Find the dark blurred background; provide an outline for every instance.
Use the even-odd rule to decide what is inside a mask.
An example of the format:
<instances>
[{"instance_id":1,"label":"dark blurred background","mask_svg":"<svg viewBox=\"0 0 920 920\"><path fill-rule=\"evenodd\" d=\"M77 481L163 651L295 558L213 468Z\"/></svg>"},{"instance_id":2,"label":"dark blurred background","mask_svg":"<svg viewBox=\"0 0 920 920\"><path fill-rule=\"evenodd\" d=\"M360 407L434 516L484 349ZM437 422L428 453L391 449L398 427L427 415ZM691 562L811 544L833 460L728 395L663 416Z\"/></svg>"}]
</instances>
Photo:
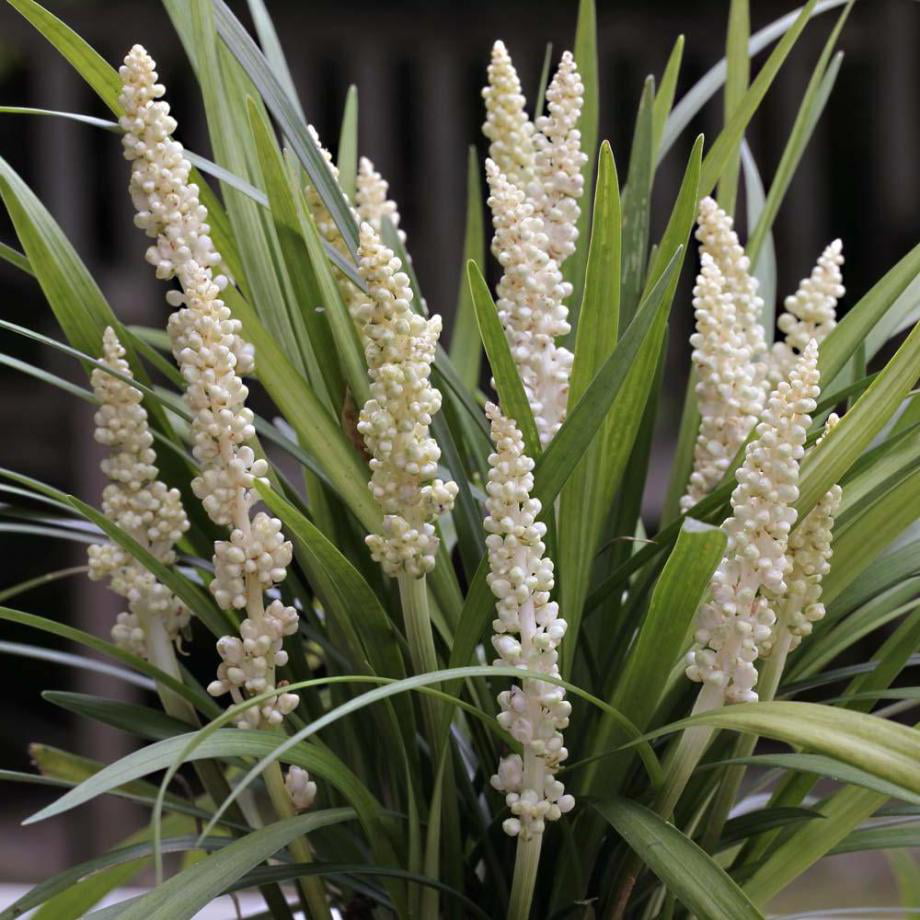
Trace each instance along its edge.
<instances>
[{"instance_id":1,"label":"dark blurred background","mask_svg":"<svg viewBox=\"0 0 920 920\"><path fill-rule=\"evenodd\" d=\"M390 182L422 285L432 310L444 313L448 330L456 296L464 220L466 148L472 142L483 152L481 88L492 41L500 36L509 45L529 100L534 96L546 42L554 42L554 58L572 43L577 0L489 0L393 2L268 0L307 114L334 153L346 89L354 82L360 91L360 147ZM838 235L844 242L849 305L918 239L920 175L920 6L913 0L859 0L839 44L847 52L834 93L775 224L780 296L793 291L827 242ZM0 154L18 170L54 214L96 277L117 313L127 321L162 326L167 314L164 291L143 259L145 236L133 228L127 169L116 136L59 119L1 115ZM597 0L601 67L601 137L610 139L623 178L637 101L646 74L660 75L677 34L687 35L678 97L722 56L728 0ZM102 486L89 406L0 366L0 462L97 503ZM38 740L102 760L115 759L127 743L122 735L75 720L38 699L43 687L128 696L124 683L39 661L2 654L5 704L0 709L0 766L28 770L27 741ZM199 97L169 20L156 0L54 2L46 3L116 67L131 43L142 42L155 57L186 147L209 154ZM138 814L118 800L99 801L66 818L20 831L14 825L49 798L39 788L3 785L0 789L0 880L29 880L99 851L138 826ZM0 103L108 116L90 90L28 24L6 5L0 7ZM808 27L746 135L765 181L770 182L812 68L837 13L830 11ZM16 599L13 604L106 636L119 604L109 592L79 575ZM0 589L49 570L84 564L85 545L0 531ZM648 498L649 516L655 517L679 410L676 397L686 375L690 269L673 313L668 381L674 399L661 410L656 468ZM59 334L35 284L7 263L0 263L0 316L55 336ZM665 218L695 133L714 138L722 123L719 95L672 149L656 177L654 239ZM66 357L1 331L2 351L69 377L80 371ZM752 0L752 31L791 10L791 0ZM4 625L2 639L48 644L48 639ZM6 214L0 215L0 239L16 244ZM232 4L245 20L245 3Z\"/></svg>"}]
</instances>

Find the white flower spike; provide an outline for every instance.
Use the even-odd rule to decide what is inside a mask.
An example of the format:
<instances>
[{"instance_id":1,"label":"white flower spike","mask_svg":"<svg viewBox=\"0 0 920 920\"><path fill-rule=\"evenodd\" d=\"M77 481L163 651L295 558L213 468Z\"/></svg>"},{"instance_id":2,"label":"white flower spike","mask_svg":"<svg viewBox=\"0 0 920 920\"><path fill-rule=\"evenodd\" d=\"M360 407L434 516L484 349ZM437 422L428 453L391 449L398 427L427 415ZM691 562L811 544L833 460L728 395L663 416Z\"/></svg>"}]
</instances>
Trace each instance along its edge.
<instances>
[{"instance_id":1,"label":"white flower spike","mask_svg":"<svg viewBox=\"0 0 920 920\"><path fill-rule=\"evenodd\" d=\"M805 517L791 535L788 547L791 569L787 578L787 592L777 609L779 619L790 633L789 651L794 650L812 631L813 625L825 616L825 608L821 600L823 578L829 573L832 554L832 532L843 494L841 486L835 483ZM827 420L824 433L818 443L840 422L838 416L832 413Z\"/></svg>"},{"instance_id":2,"label":"white flower spike","mask_svg":"<svg viewBox=\"0 0 920 920\"><path fill-rule=\"evenodd\" d=\"M763 388L758 384L749 346L737 317L734 300L727 290L724 276L710 253L703 252L693 300L697 331L691 336L692 360L698 375L696 391L700 417L700 426L694 450L693 470L685 493L680 502L681 511L687 511L710 492L718 483L763 410Z\"/></svg>"},{"instance_id":3,"label":"white flower spike","mask_svg":"<svg viewBox=\"0 0 920 920\"><path fill-rule=\"evenodd\" d=\"M757 425L757 438L747 446L744 462L735 475L738 483L731 497L732 515L722 525L728 536L726 554L711 580L711 599L702 605L697 615L694 646L688 654L686 674L689 678L721 689L727 702L757 702L755 687L757 680L756 659L771 648L776 617L771 599L785 594L791 566L787 554L790 532L797 517L793 505L798 497L798 475L808 426L819 394L818 347L812 340L792 367L788 380L780 382L770 397L761 422Z\"/></svg>"},{"instance_id":4,"label":"white flower spike","mask_svg":"<svg viewBox=\"0 0 920 920\"><path fill-rule=\"evenodd\" d=\"M486 109L486 120L483 126L483 133L490 142L489 155L512 184L522 190L526 189L534 177L534 151L533 140L534 126L525 112L526 101L521 89L520 81L509 54L503 42L499 40L493 44L491 60L487 70L488 83L482 91Z\"/></svg>"},{"instance_id":5,"label":"white flower spike","mask_svg":"<svg viewBox=\"0 0 920 920\"><path fill-rule=\"evenodd\" d=\"M802 280L796 293L785 299L785 312L780 315L777 322L780 331L784 333L786 339L773 345L770 364L770 379L774 384L784 377L795 358L813 338L820 344L836 325L836 309L838 301L845 293L841 270L844 261L841 242L838 238L826 247L808 278Z\"/></svg>"},{"instance_id":6,"label":"white flower spike","mask_svg":"<svg viewBox=\"0 0 920 920\"><path fill-rule=\"evenodd\" d=\"M404 243L406 238L405 232L399 229L400 216L396 202L388 198L389 184L375 168L371 160L366 157L360 157L356 182L355 201L358 221L367 222L380 234L382 220L385 216L397 231L400 240Z\"/></svg>"},{"instance_id":7,"label":"white flower spike","mask_svg":"<svg viewBox=\"0 0 920 920\"><path fill-rule=\"evenodd\" d=\"M191 163L186 159L183 145L171 136L178 125L170 114L170 105L161 99L166 90L158 81L155 62L141 45L134 45L118 71L123 84L119 100L125 112L118 121L124 132L122 140L124 155L133 165L129 191L136 209L135 224L156 242L147 250L146 259L155 267L157 277L165 280L175 276L185 261L194 260L209 271L217 268L221 261L211 239L207 210L200 201L198 185L189 182ZM214 278L221 289L226 283L225 276L218 275Z\"/></svg>"},{"instance_id":8,"label":"white flower spike","mask_svg":"<svg viewBox=\"0 0 920 920\"><path fill-rule=\"evenodd\" d=\"M374 558L388 575L420 577L434 568L438 542L433 521L453 506L458 485L437 478L440 449L428 431L432 418L441 407L441 395L428 381L441 329L440 315L426 318L412 311L410 282L392 251L383 245L371 224L364 222L359 229L359 270L368 287L368 296L355 315L363 339L371 383L369 399L361 411L358 428L372 457L370 489L384 514L382 532L365 538Z\"/></svg>"},{"instance_id":9,"label":"white flower spike","mask_svg":"<svg viewBox=\"0 0 920 920\"><path fill-rule=\"evenodd\" d=\"M542 444L547 444L559 429L565 416L573 355L555 341L570 331L564 299L571 293L571 285L564 280L557 264L547 253L549 246L543 222L522 190L509 181L493 160L486 160L486 170L491 194L488 201L493 217L494 233L492 250L504 271L497 288L497 310L534 416Z\"/></svg>"},{"instance_id":10,"label":"white flower spike","mask_svg":"<svg viewBox=\"0 0 920 920\"><path fill-rule=\"evenodd\" d=\"M546 92L548 115L536 118L536 132L533 137L535 178L528 188L528 195L533 200L537 213L542 217L548 241L547 253L560 266L574 251L578 235L577 224L580 214L579 200L584 190L583 168L588 158L581 148L581 134L577 127L583 106L584 88L572 54L566 51Z\"/></svg>"},{"instance_id":11,"label":"white flower spike","mask_svg":"<svg viewBox=\"0 0 920 920\"><path fill-rule=\"evenodd\" d=\"M277 687L276 668L287 664L282 639L298 630L298 613L275 599L265 608L263 591L284 579L292 545L283 539L280 522L261 512L251 519L251 510L258 500L254 487L256 480L266 481L267 465L248 444L255 436L252 411L246 407L248 390L241 378L254 370L253 348L241 338L241 326L219 295L228 279L213 272L222 260L208 235L207 210L199 200L197 187L188 181L190 166L179 143L170 137L176 126L157 80L155 63L140 45L133 46L121 68L125 157L132 162L131 192L138 214L135 222L157 241L146 254L160 278L178 278L182 291L171 291L167 299L177 309L167 322L172 348L186 387L184 398L192 416L193 455L201 468L191 487L214 523L231 528L230 540L215 543L214 576L210 588L220 606L245 610L239 636L223 636L216 645L223 662L207 691L216 697L229 692L234 702L265 691L279 691L260 706L248 709L236 722L241 727L275 726L297 706L300 698Z\"/></svg>"},{"instance_id":12,"label":"white flower spike","mask_svg":"<svg viewBox=\"0 0 920 920\"><path fill-rule=\"evenodd\" d=\"M152 435L140 391L130 383L96 367L91 374L91 383L100 405L95 416L95 439L111 451L101 464L102 471L110 481L103 491L102 512L163 564L170 565L175 561L175 545L190 527L177 489L170 489L159 480ZM185 605L129 554L113 542L88 547L89 577L95 581L109 577L111 589L128 600L128 611L120 613L112 630L113 642L144 659L150 657L149 643L155 640L152 631L163 630L170 641L180 644L182 630L189 624L190 614ZM126 377L132 377L123 346L110 326L103 334L102 364Z\"/></svg>"},{"instance_id":13,"label":"white flower spike","mask_svg":"<svg viewBox=\"0 0 920 920\"><path fill-rule=\"evenodd\" d=\"M554 584L552 560L544 556L546 526L537 520L542 504L532 496L534 461L524 453L523 438L513 421L504 417L496 405L486 404L495 450L490 456L486 506L489 513L485 521L490 572L486 579L497 601L492 644L500 657L495 663L559 677L557 648L567 627L550 595ZM560 685L527 678L497 697L502 710L497 720L523 747L523 757L515 753L503 758L490 784L504 795L513 815L502 823L506 833L527 840L543 833L546 821L554 821L573 808L574 800L554 776L568 755L561 733L568 725L571 708Z\"/></svg>"},{"instance_id":14,"label":"white flower spike","mask_svg":"<svg viewBox=\"0 0 920 920\"><path fill-rule=\"evenodd\" d=\"M725 289L732 299L739 331L750 348L751 360L755 366L755 379L766 389L766 358L767 346L761 320L763 301L757 292L758 283L751 273L749 260L743 249L733 228L733 219L710 197L705 197L699 204L698 223L696 237L700 244L701 252L709 254L718 266L725 280Z\"/></svg>"}]
</instances>

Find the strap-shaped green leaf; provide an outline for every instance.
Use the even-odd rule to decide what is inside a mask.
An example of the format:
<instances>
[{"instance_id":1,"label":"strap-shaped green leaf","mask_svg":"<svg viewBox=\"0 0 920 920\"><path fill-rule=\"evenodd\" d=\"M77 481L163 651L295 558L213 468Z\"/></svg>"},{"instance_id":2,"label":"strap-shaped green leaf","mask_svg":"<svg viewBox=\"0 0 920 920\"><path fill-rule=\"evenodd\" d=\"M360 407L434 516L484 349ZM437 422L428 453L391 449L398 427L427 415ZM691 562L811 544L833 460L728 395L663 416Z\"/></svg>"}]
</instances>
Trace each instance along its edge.
<instances>
[{"instance_id":1,"label":"strap-shaped green leaf","mask_svg":"<svg viewBox=\"0 0 920 920\"><path fill-rule=\"evenodd\" d=\"M357 226L346 200L315 143L307 132L307 126L273 73L263 54L239 21L222 0L213 0L215 22L220 36L259 91L266 105L277 121L301 163L353 256L357 250Z\"/></svg>"},{"instance_id":2,"label":"strap-shaped green leaf","mask_svg":"<svg viewBox=\"0 0 920 920\"><path fill-rule=\"evenodd\" d=\"M700 917L745 920L764 917L752 901L713 859L676 828L649 809L629 800L616 797L606 801L594 803L594 807L666 886L691 912Z\"/></svg>"}]
</instances>

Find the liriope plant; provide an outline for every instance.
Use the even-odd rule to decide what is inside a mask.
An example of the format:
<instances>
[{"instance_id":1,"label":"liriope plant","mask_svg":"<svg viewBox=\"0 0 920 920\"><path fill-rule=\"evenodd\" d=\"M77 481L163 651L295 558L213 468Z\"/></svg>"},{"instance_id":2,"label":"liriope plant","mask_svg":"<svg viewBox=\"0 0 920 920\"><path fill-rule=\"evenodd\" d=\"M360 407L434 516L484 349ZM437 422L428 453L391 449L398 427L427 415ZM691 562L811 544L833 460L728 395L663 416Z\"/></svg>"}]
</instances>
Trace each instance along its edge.
<instances>
[{"instance_id":1,"label":"liriope plant","mask_svg":"<svg viewBox=\"0 0 920 920\"><path fill-rule=\"evenodd\" d=\"M142 803L148 815L119 845L36 885L0 918L37 908L39 917L189 918L221 894L257 889L270 917L762 918L775 897L827 856L869 849L895 849L898 875L910 880L903 849L920 845L920 734L909 711L919 697L909 678L920 640L918 569L920 331L916 329L920 246L905 254L873 287L844 302L842 241L831 242L775 320L772 225L843 62L837 45L854 0L814 0L753 35L746 0L730 3L725 57L676 102L684 39L642 91L627 162L600 136L595 4L581 0L574 37L529 108L506 39L483 51L483 154L471 157L462 281L449 339L418 286L397 202L361 146L351 89L335 161L303 113L263 0L250 0L257 42L222 0L163 1L201 90L213 161L185 149L154 60L156 35L111 64L35 0L7 0L57 49L111 111L114 120L6 106L5 114L67 116L122 136L125 196L172 314L148 327L123 324L45 206L2 158L0 193L21 247L2 246L0 256L35 279L62 332L56 339L0 319L3 328L76 359L89 387L7 356L3 363L95 405L95 437L106 449L101 507L16 471L4 470L4 528L30 539L93 532L87 568L124 602L108 636L67 625L67 612L0 608L0 620L69 640L73 654L8 643L4 652L96 669L87 649L113 660L116 675L147 688L137 702L50 691L48 702L131 734L137 750L109 765L33 744L37 773L2 772L3 781L64 787L27 824L53 818L110 793ZM793 46L834 16L767 194L744 134ZM659 520L642 514L670 317L676 310L694 318L690 379ZM669 153L685 165L661 236L650 232L650 200L658 163ZM717 135L684 143L684 128L721 92L725 118ZM135 875L156 881L146 894L97 911L95 904ZM191 648L212 667L202 684L182 662ZM253 380L272 404L262 416L248 403ZM2 589L4 605L35 586L35 580ZM691 297L681 294L680 276L696 276ZM752 79L750 58L772 47ZM732 221L741 198L748 232Z\"/></svg>"}]
</instances>

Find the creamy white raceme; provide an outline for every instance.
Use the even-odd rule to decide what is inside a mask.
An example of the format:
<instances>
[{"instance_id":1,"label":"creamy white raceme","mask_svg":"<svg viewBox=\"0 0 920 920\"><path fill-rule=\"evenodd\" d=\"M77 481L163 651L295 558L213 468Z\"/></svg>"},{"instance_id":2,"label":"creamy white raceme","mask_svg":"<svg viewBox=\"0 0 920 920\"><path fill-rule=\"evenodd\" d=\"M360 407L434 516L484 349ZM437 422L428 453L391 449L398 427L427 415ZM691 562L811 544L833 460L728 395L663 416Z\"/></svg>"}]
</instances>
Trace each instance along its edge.
<instances>
[{"instance_id":1,"label":"creamy white raceme","mask_svg":"<svg viewBox=\"0 0 920 920\"><path fill-rule=\"evenodd\" d=\"M175 545L190 526L178 490L169 488L159 480L152 435L140 391L128 382L96 367L91 374L91 382L99 404L95 417L95 439L110 451L101 463L101 469L109 481L102 494L102 512L165 566L176 560ZM94 580L108 578L111 590L128 600L128 610L118 614L111 636L117 645L141 657L150 658L150 643L157 639L152 632L162 629L170 641L180 644L182 631L189 623L190 615L187 607L132 556L118 545L109 542L88 547L89 577ZM110 326L103 334L101 363L125 377L133 378L125 350Z\"/></svg>"},{"instance_id":2,"label":"creamy white raceme","mask_svg":"<svg viewBox=\"0 0 920 920\"><path fill-rule=\"evenodd\" d=\"M558 605L549 599L554 583L552 560L545 556L545 524L537 520L542 507L538 499L532 498L534 461L524 453L523 438L513 421L503 416L498 407L491 403L486 406L495 451L489 457L485 526L489 565L487 581L497 601L492 644L500 657L494 663L559 677L557 649L566 632L566 622L558 616ZM545 822L556 820L574 807L574 800L555 775L568 755L561 731L567 727L571 710L562 686L529 678L498 695L501 711L497 721L523 747L523 756L514 753L501 759L491 786L503 793L513 816L503 821L504 831L527 840L545 831Z\"/></svg>"},{"instance_id":3,"label":"creamy white raceme","mask_svg":"<svg viewBox=\"0 0 920 920\"><path fill-rule=\"evenodd\" d=\"M770 359L770 381L775 384L786 374L796 355L800 353L811 339L815 339L819 346L836 325L836 309L838 301L845 293L841 270L844 260L842 253L842 242L838 239L827 246L818 260L809 277L802 280L796 293L787 297L784 303L785 310L777 319L777 326L784 335L784 341L773 344Z\"/></svg>"},{"instance_id":4,"label":"creamy white raceme","mask_svg":"<svg viewBox=\"0 0 920 920\"><path fill-rule=\"evenodd\" d=\"M722 478L740 446L754 426L763 408L763 391L756 378L757 372L742 325L738 320L734 299L726 288L725 277L709 252L702 252L701 269L693 292L696 332L691 336L692 360L697 372L696 396L700 417L700 427L694 448L693 469L685 495L681 498L681 510L687 511L714 488Z\"/></svg>"},{"instance_id":5,"label":"creamy white raceme","mask_svg":"<svg viewBox=\"0 0 920 920\"><path fill-rule=\"evenodd\" d=\"M548 113L529 121L519 79L503 42L495 42L484 95L487 116L482 130L491 143L486 166L494 231L492 251L504 271L497 290L499 314L528 397L542 444L548 444L565 419L572 354L556 340L570 332L565 299L572 294L572 285L562 280L561 265L575 251L584 181L582 172L588 156L582 151L579 124L585 91L571 52L565 52L546 94Z\"/></svg>"},{"instance_id":6,"label":"creamy white raceme","mask_svg":"<svg viewBox=\"0 0 920 920\"><path fill-rule=\"evenodd\" d=\"M786 595L791 564L787 555L790 533L797 517L793 506L798 497L799 464L804 452L806 435L819 393L818 345L812 340L794 364L787 380L778 383L756 428L757 437L747 445L743 464L736 472L737 485L731 497L732 514L722 525L728 537L726 553L711 581L710 598L697 613L694 645L687 657L687 677L720 688L727 702L757 701L755 660L771 648L776 620L775 599Z\"/></svg>"},{"instance_id":7,"label":"creamy white raceme","mask_svg":"<svg viewBox=\"0 0 920 920\"><path fill-rule=\"evenodd\" d=\"M409 281L398 258L380 240L374 228L366 222L359 227L359 271L369 291L354 316L362 336L371 383L369 399L361 411L358 429L372 458L370 488L384 515L381 530L365 538L374 558L390 576L422 576L434 568L438 542L434 524L438 516L452 508L458 485L437 477L440 450L428 429L441 404L441 394L429 381L441 328L441 316L424 317L412 311Z\"/></svg>"},{"instance_id":8,"label":"creamy white raceme","mask_svg":"<svg viewBox=\"0 0 920 920\"><path fill-rule=\"evenodd\" d=\"M257 480L266 481L267 465L248 444L255 438L252 412L246 406L248 390L241 378L254 369L253 348L241 337L241 326L219 295L228 279L213 272L222 261L209 235L206 208L200 203L197 186L189 182L190 166L179 143L170 136L177 126L163 97L153 61L140 45L133 46L120 70L124 153L132 165L131 195L138 212L134 221L156 240L146 254L161 279L176 277L181 288L166 295L170 304L178 308L167 322L172 348L186 387L184 397L191 415L192 453L200 468L191 487L214 523L231 528L230 539L215 543L214 576L210 588L221 608L245 610L239 636L223 636L216 645L222 661L208 691L216 697L228 692L236 703L250 695L278 690L258 707L251 707L236 721L242 728L277 724L298 704L298 697L279 688L275 670L288 662L282 639L298 630L298 612L275 598L266 608L263 592L283 580L292 547L280 534L281 523L262 512L250 516L258 497L254 487Z\"/></svg>"},{"instance_id":9,"label":"creamy white raceme","mask_svg":"<svg viewBox=\"0 0 920 920\"><path fill-rule=\"evenodd\" d=\"M492 251L504 271L496 289L497 310L528 399L542 444L548 443L561 425L565 415L573 354L556 340L570 331L564 299L571 293L571 285L565 281L557 264L548 254L549 245L542 218L536 214L534 206L522 190L510 182L493 161L486 160L486 171L491 194L488 200L493 216L494 233Z\"/></svg>"},{"instance_id":10,"label":"creamy white raceme","mask_svg":"<svg viewBox=\"0 0 920 920\"><path fill-rule=\"evenodd\" d=\"M542 219L548 242L547 253L560 266L574 251L578 235L577 224L581 211L579 202L584 190L583 170L588 158L581 148L581 133L577 126L581 115L584 96L584 87L571 52L566 51L546 92L548 114L536 117L533 136L534 158L534 179L528 186L528 195Z\"/></svg>"},{"instance_id":11,"label":"creamy white raceme","mask_svg":"<svg viewBox=\"0 0 920 920\"><path fill-rule=\"evenodd\" d=\"M486 111L486 119L483 125L483 133L490 142L489 156L510 182L522 190L526 189L534 178L535 154L532 140L534 127L526 112L526 100L521 90L520 80L506 47L502 41L494 42L490 63L487 70L487 84L482 90Z\"/></svg>"}]
</instances>

